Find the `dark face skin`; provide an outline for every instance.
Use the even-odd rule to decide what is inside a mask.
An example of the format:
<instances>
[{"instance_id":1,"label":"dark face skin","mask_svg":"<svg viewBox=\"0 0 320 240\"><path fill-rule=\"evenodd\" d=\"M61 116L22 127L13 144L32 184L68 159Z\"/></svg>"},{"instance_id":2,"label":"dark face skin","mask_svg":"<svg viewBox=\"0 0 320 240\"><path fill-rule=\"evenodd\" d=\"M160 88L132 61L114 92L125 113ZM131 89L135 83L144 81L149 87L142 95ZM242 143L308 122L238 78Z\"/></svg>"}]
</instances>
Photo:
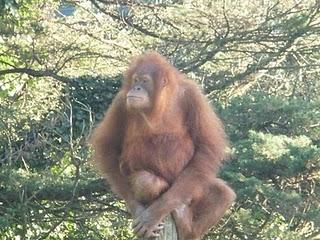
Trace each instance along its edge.
<instances>
[{"instance_id":1,"label":"dark face skin","mask_svg":"<svg viewBox=\"0 0 320 240\"><path fill-rule=\"evenodd\" d=\"M153 106L152 105L152 98L154 90L154 83L150 75L141 73L141 74L137 73L132 76L132 86L130 90L128 91L127 96L127 107L137 110L144 110L148 109Z\"/></svg>"}]
</instances>

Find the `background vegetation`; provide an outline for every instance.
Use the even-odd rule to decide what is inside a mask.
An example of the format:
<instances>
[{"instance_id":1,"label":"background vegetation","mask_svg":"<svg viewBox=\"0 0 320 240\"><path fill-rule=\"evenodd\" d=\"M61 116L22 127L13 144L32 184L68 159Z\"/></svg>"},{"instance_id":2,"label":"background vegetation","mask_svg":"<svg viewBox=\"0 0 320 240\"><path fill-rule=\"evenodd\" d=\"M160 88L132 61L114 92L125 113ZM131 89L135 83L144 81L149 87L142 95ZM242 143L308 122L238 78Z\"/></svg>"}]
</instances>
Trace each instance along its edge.
<instances>
[{"instance_id":1,"label":"background vegetation","mask_svg":"<svg viewBox=\"0 0 320 240\"><path fill-rule=\"evenodd\" d=\"M236 203L217 227L207 235L205 239L320 239L320 26L320 6L317 0L298 1L294 0L225 1L155 0L124 1L102 0L41 1L37 0L0 0L0 239L134 239L129 224L130 220L122 202L115 198L96 173L88 161L90 153L86 145L86 139L95 123L101 119L104 111L119 87L123 72L132 56L139 54L148 49L154 49L168 57L177 68L199 83L223 119L232 143L232 161L221 171L221 176L233 186L238 196Z\"/></svg>"}]
</instances>

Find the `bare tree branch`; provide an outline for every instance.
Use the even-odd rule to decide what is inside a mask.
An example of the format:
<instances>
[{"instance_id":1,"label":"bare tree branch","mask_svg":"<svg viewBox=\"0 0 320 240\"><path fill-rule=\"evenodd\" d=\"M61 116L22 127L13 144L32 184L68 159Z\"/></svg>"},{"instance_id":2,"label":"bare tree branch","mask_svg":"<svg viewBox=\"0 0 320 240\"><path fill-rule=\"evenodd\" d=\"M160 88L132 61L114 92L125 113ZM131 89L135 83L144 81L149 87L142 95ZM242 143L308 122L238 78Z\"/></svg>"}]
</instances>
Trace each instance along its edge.
<instances>
[{"instance_id":1,"label":"bare tree branch","mask_svg":"<svg viewBox=\"0 0 320 240\"><path fill-rule=\"evenodd\" d=\"M53 71L51 70L37 70L26 68L14 68L12 69L0 70L0 76L6 75L9 74L25 74L29 75L33 77L51 77L61 82L65 83L69 83L73 80L70 78L59 75Z\"/></svg>"}]
</instances>

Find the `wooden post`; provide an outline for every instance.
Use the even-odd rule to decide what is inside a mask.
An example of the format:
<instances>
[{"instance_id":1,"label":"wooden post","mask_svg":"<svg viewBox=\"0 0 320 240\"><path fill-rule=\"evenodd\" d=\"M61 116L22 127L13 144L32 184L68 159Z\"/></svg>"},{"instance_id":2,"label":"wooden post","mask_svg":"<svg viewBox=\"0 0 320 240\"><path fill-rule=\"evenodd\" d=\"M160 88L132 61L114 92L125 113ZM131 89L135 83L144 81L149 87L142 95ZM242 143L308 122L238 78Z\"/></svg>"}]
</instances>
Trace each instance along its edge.
<instances>
[{"instance_id":1,"label":"wooden post","mask_svg":"<svg viewBox=\"0 0 320 240\"><path fill-rule=\"evenodd\" d=\"M176 226L172 216L170 215L164 219L164 228L161 234L158 238L153 238L153 240L178 240L178 236ZM147 240L145 239L144 239L142 240Z\"/></svg>"},{"instance_id":2,"label":"wooden post","mask_svg":"<svg viewBox=\"0 0 320 240\"><path fill-rule=\"evenodd\" d=\"M164 227L163 232L159 238L156 239L159 240L178 240L178 236L176 226L173 218L172 215L167 216L164 221L165 226Z\"/></svg>"}]
</instances>

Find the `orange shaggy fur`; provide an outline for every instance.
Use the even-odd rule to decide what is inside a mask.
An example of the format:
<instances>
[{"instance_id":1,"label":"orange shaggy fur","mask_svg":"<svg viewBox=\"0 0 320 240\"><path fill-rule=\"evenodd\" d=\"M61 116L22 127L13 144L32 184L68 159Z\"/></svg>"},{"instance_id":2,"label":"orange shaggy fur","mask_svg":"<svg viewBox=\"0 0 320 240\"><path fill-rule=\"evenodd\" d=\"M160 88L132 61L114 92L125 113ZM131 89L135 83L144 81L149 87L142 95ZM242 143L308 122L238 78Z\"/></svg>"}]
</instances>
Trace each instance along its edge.
<instances>
[{"instance_id":1,"label":"orange shaggy fur","mask_svg":"<svg viewBox=\"0 0 320 240\"><path fill-rule=\"evenodd\" d=\"M213 110L211 106L196 84L189 80L156 52L148 52L134 60L125 74L123 85L107 112L105 117L95 130L91 138L91 143L95 151L94 158L96 165L116 193L127 202L129 208L133 213L137 203L141 203L152 216L152 219L145 219L143 214L138 216L138 222L147 222L152 227L167 215L173 212L177 225L180 239L198 239L221 218L226 210L235 199L235 194L223 181L217 178L218 170L226 156L226 150L228 143L222 123ZM143 113L127 110L126 105L126 95L132 85L132 75L141 70L149 70L153 77L155 89L150 95L153 106L151 110Z\"/></svg>"}]
</instances>

